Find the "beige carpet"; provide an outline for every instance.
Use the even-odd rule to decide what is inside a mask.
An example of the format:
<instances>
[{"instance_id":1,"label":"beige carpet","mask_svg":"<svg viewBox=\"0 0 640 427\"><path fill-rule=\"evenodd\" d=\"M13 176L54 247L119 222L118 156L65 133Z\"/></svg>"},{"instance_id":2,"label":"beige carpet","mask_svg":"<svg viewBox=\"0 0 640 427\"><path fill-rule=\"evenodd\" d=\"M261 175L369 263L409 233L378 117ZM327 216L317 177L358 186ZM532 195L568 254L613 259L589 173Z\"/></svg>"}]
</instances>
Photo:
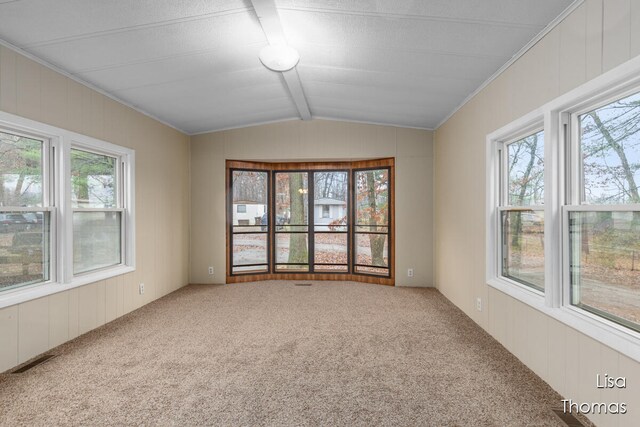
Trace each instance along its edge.
<instances>
[{"instance_id":1,"label":"beige carpet","mask_svg":"<svg viewBox=\"0 0 640 427\"><path fill-rule=\"evenodd\" d=\"M0 424L5 425L206 425L245 426L268 425L324 425L531 426L564 425L550 410L562 398L435 290L399 288L353 283L315 283L310 287L296 287L293 283L264 282L221 286L191 285L49 352L59 356L22 374L0 374Z\"/></svg>"}]
</instances>

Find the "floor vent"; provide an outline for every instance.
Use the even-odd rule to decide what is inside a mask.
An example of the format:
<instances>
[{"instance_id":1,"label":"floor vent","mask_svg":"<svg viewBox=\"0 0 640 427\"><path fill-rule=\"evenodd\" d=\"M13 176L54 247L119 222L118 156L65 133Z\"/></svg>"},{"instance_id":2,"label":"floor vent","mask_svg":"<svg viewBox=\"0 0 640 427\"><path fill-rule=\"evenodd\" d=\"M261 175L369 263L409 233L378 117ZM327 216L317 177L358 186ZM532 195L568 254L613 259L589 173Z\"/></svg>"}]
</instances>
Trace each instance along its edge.
<instances>
[{"instance_id":1,"label":"floor vent","mask_svg":"<svg viewBox=\"0 0 640 427\"><path fill-rule=\"evenodd\" d=\"M584 427L584 423L583 425L573 414L566 412L561 408L559 409L552 409L552 410L567 426L572 427Z\"/></svg>"},{"instance_id":2,"label":"floor vent","mask_svg":"<svg viewBox=\"0 0 640 427\"><path fill-rule=\"evenodd\" d=\"M26 372L34 367L44 363L45 362L57 356L54 355L45 355L11 372L14 374Z\"/></svg>"},{"instance_id":3,"label":"floor vent","mask_svg":"<svg viewBox=\"0 0 640 427\"><path fill-rule=\"evenodd\" d=\"M310 286L313 284L309 283L296 283L295 286Z\"/></svg>"}]
</instances>

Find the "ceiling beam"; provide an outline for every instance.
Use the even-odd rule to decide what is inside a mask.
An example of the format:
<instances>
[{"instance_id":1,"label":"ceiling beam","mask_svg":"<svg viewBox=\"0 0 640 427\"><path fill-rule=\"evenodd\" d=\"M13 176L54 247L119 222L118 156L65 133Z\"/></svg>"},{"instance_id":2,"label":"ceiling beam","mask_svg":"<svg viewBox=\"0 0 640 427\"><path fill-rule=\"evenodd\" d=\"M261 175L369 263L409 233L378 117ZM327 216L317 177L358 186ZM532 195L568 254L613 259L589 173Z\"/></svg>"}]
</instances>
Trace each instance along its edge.
<instances>
[{"instance_id":1,"label":"ceiling beam","mask_svg":"<svg viewBox=\"0 0 640 427\"><path fill-rule=\"evenodd\" d=\"M286 40L278 12L274 0L251 0L252 3L269 44L274 45L287 45ZM294 69L281 73L282 76L302 120L311 120L311 114L303 89L301 81L296 69Z\"/></svg>"}]
</instances>

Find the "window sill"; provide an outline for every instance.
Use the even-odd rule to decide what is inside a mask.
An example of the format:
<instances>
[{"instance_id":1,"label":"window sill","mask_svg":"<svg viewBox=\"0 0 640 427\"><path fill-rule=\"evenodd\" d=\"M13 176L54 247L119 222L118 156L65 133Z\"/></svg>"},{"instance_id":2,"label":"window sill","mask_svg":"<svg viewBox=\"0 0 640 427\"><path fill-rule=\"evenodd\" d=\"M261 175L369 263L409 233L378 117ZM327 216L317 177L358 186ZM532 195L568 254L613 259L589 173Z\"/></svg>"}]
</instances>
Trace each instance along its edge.
<instances>
[{"instance_id":1,"label":"window sill","mask_svg":"<svg viewBox=\"0 0 640 427\"><path fill-rule=\"evenodd\" d=\"M135 268L130 266L118 266L113 268L77 277L73 279L71 283L64 284L56 283L51 283L37 284L4 292L0 294L0 309L8 307L29 301L72 289L103 280L135 271Z\"/></svg>"},{"instance_id":2,"label":"window sill","mask_svg":"<svg viewBox=\"0 0 640 427\"><path fill-rule=\"evenodd\" d=\"M581 309L573 306L564 306L557 308L546 306L544 295L540 292L527 288L523 285L500 278L493 278L488 280L488 285L514 298L566 325L640 363L640 333L634 331Z\"/></svg>"}]
</instances>

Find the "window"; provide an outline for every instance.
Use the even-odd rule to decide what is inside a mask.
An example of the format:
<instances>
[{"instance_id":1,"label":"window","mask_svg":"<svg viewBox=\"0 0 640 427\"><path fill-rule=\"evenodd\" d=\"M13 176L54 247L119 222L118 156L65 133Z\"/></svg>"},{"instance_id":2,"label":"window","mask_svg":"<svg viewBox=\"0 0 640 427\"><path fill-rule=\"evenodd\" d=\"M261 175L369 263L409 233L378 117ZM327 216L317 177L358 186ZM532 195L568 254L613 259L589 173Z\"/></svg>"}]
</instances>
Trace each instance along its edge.
<instances>
[{"instance_id":1,"label":"window","mask_svg":"<svg viewBox=\"0 0 640 427\"><path fill-rule=\"evenodd\" d=\"M500 180L505 182L500 222L501 224L502 276L544 292L544 141L544 131L539 131L524 137L504 144L501 152L504 175Z\"/></svg>"},{"instance_id":2,"label":"window","mask_svg":"<svg viewBox=\"0 0 640 427\"><path fill-rule=\"evenodd\" d=\"M308 207L309 201L309 172L275 172L275 212L276 216L275 227L275 271L288 271L305 272L309 271L309 211Z\"/></svg>"},{"instance_id":3,"label":"window","mask_svg":"<svg viewBox=\"0 0 640 427\"><path fill-rule=\"evenodd\" d=\"M233 194L228 207L230 244L228 248L229 266L227 281L241 280L238 275L262 274L262 278L281 278L293 274L311 278L323 278L322 274L342 274L345 280L359 280L354 275L375 277L375 283L393 284L393 271L391 238L392 188L392 159L377 161L382 166L373 168L359 168L373 162L299 163L277 164L228 161L229 194ZM237 216L237 204L240 200L247 205L248 223L243 224ZM256 206L256 216L250 212Z\"/></svg>"},{"instance_id":4,"label":"window","mask_svg":"<svg viewBox=\"0 0 640 427\"><path fill-rule=\"evenodd\" d=\"M49 183L47 178L48 170L45 160L49 155L49 146L48 141L16 132L0 131L0 291L48 281L51 273L51 264L50 260L51 248Z\"/></svg>"},{"instance_id":5,"label":"window","mask_svg":"<svg viewBox=\"0 0 640 427\"><path fill-rule=\"evenodd\" d=\"M322 207L322 215L314 220L314 234L313 238L314 248L314 271L321 272L340 272L345 273L349 271L349 226L350 222L347 208L349 197L349 171L322 171L314 172L314 205ZM332 208L336 214L333 219L330 214Z\"/></svg>"},{"instance_id":6,"label":"window","mask_svg":"<svg viewBox=\"0 0 640 427\"><path fill-rule=\"evenodd\" d=\"M487 136L487 283L631 357L640 360L640 60L627 63L566 94Z\"/></svg>"},{"instance_id":7,"label":"window","mask_svg":"<svg viewBox=\"0 0 640 427\"><path fill-rule=\"evenodd\" d=\"M354 264L356 271L384 275L388 274L389 264L389 182L388 169L371 169L354 171L355 188L355 260Z\"/></svg>"},{"instance_id":8,"label":"window","mask_svg":"<svg viewBox=\"0 0 640 427\"><path fill-rule=\"evenodd\" d=\"M232 182L233 194L232 207L231 260L233 273L264 272L268 270L268 226L269 222L268 215L268 188L269 178L267 172L247 170L233 170L232 175ZM247 204L238 204L237 201L248 202L256 214L251 218L240 219L239 213L247 214Z\"/></svg>"},{"instance_id":9,"label":"window","mask_svg":"<svg viewBox=\"0 0 640 427\"><path fill-rule=\"evenodd\" d=\"M6 113L0 112L0 291L16 290L0 295L0 307L17 303L58 291L61 284L78 286L134 270L135 243L133 198L134 180L134 154L132 150Z\"/></svg>"},{"instance_id":10,"label":"window","mask_svg":"<svg viewBox=\"0 0 640 427\"><path fill-rule=\"evenodd\" d=\"M81 150L73 148L71 152L71 202L73 210L73 274L83 273L120 264L122 250L121 246L122 216L123 211L121 207L120 196L118 190L119 178L117 172L118 158Z\"/></svg>"},{"instance_id":11,"label":"window","mask_svg":"<svg viewBox=\"0 0 640 427\"><path fill-rule=\"evenodd\" d=\"M581 113L572 114L571 120L576 123L577 132L573 135L571 141L579 155L574 160L573 167L579 177L574 183L570 197L571 205L567 206L569 233L569 267L571 304L630 328L640 331L640 264L636 259L640 256L640 93L635 93Z\"/></svg>"}]
</instances>

